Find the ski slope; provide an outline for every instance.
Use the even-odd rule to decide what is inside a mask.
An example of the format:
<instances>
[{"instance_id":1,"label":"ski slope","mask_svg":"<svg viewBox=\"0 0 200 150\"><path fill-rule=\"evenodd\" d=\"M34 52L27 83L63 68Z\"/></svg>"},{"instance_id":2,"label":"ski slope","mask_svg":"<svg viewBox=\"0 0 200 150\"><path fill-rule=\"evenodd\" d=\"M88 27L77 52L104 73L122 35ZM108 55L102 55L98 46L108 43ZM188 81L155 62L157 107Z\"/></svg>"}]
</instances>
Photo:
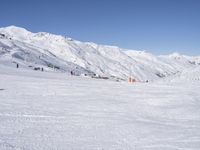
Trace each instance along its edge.
<instances>
[{"instance_id":1,"label":"ski slope","mask_svg":"<svg viewBox=\"0 0 200 150\"><path fill-rule=\"evenodd\" d=\"M178 78L172 82L137 83L133 84L122 82L115 82L107 80L101 80L84 77L70 76L65 73L53 72L39 72L30 70L23 68L16 69L11 66L0 65L0 150L45 150L54 149L83 150L200 150L200 87L199 81L192 82ZM189 76L189 74L184 74L184 76Z\"/></svg>"},{"instance_id":2,"label":"ski slope","mask_svg":"<svg viewBox=\"0 0 200 150\"><path fill-rule=\"evenodd\" d=\"M147 52L143 51L128 50L113 46L100 45L90 42L81 42L70 38L43 32L33 33L25 29L14 26L8 26L10 27L0 28L0 150L47 150L51 149L88 150L200 150L200 56L188 56L175 53L168 55L156 56ZM129 76L134 77L137 82L133 84L126 82ZM110 80L103 80L92 78L90 78L95 76L108 78ZM17 64L20 66L16 69ZM113 82L117 80L121 82Z\"/></svg>"}]
</instances>

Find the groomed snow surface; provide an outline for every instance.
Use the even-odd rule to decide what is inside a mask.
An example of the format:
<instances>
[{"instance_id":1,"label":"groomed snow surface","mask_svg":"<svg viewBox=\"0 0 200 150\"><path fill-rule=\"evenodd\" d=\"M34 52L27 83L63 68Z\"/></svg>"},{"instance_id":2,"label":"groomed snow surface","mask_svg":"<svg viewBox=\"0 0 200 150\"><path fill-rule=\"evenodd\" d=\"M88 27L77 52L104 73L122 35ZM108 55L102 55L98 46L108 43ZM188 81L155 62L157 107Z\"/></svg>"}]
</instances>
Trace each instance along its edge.
<instances>
[{"instance_id":1,"label":"groomed snow surface","mask_svg":"<svg viewBox=\"0 0 200 150\"><path fill-rule=\"evenodd\" d=\"M0 150L98 150L200 150L200 85L198 80L188 80L177 79L173 81L169 80L149 83L138 83L132 84L125 82L115 82L107 80L101 80L82 77L70 76L63 73L56 73L32 71L21 68L17 69L0 65ZM182 77L186 77L190 75L189 73L183 73Z\"/></svg>"}]
</instances>

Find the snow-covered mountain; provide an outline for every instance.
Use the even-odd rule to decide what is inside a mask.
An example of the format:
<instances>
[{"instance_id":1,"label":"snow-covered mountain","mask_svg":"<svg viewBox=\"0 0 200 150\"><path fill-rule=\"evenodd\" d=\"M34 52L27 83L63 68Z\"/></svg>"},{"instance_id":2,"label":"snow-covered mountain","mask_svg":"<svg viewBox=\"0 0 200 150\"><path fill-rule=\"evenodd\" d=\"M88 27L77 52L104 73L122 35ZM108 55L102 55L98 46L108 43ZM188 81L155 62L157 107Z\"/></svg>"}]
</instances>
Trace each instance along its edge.
<instances>
[{"instance_id":1,"label":"snow-covered mountain","mask_svg":"<svg viewBox=\"0 0 200 150\"><path fill-rule=\"evenodd\" d=\"M148 80L149 81L171 76L182 72L189 69L193 69L200 66L200 57L191 57L175 53L167 56L155 56L146 52L123 49L118 47L101 45L88 42L82 42L61 36L43 32L35 33L30 32L25 29L13 26L2 28L0 28L0 63L16 67L16 63L25 68L32 69L44 68L45 71L59 71L68 73L72 72L77 75L86 74L90 76L96 74L103 77L126 80L130 76L141 82Z\"/></svg>"}]
</instances>

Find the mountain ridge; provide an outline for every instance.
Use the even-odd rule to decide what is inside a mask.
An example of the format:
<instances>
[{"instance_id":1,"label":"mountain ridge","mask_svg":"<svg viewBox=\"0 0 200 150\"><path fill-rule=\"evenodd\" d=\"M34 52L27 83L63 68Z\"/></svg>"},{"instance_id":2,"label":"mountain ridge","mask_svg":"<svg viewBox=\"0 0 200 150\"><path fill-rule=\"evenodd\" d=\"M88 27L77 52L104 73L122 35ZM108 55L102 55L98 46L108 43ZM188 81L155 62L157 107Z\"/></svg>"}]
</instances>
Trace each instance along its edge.
<instances>
[{"instance_id":1,"label":"mountain ridge","mask_svg":"<svg viewBox=\"0 0 200 150\"><path fill-rule=\"evenodd\" d=\"M142 51L130 50L117 47L118 46L101 45L91 42L81 42L64 36L51 34L46 32L33 33L23 28L12 26L0 28L0 61L8 64L9 62L11 65L13 61L26 68L32 69L35 67L43 68L47 71L55 71L60 71L68 73L73 72L77 75L85 74L89 76L97 75L99 76L123 80L127 80L130 75L137 80L142 82L147 81L152 81L173 75L186 69L194 68L200 65L200 56L195 57L177 54L166 55L158 56Z\"/></svg>"}]
</instances>

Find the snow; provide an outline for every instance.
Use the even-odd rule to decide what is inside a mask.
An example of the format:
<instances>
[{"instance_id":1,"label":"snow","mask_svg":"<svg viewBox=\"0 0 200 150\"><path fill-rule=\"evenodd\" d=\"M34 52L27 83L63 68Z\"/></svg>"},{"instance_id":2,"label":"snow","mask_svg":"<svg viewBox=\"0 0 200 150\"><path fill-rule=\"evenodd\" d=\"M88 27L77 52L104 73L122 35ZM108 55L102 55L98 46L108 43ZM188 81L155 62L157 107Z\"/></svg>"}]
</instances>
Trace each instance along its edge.
<instances>
[{"instance_id":1,"label":"snow","mask_svg":"<svg viewBox=\"0 0 200 150\"><path fill-rule=\"evenodd\" d=\"M198 67L190 69L184 70L179 74L174 77L173 77L171 81L176 82L178 81L183 82L197 82L197 84L200 80L200 68L198 65Z\"/></svg>"},{"instance_id":2,"label":"snow","mask_svg":"<svg viewBox=\"0 0 200 150\"><path fill-rule=\"evenodd\" d=\"M23 150L21 149L32 150L67 149L90 150L130 150L134 149L139 150L200 150L200 89L199 82L192 82L178 78L172 82L137 83L133 84L125 82L115 82L107 80L101 80L82 77L70 76L65 73L53 72L41 72L29 70L22 68L16 69L11 66L0 65L0 150ZM191 72L190 77L194 75Z\"/></svg>"},{"instance_id":3,"label":"snow","mask_svg":"<svg viewBox=\"0 0 200 150\"><path fill-rule=\"evenodd\" d=\"M29 69L36 67L44 68L47 71L54 71L54 67L59 68L55 71L70 73L70 71L74 71L77 75L86 74L90 76L97 74L103 77L113 78L127 81L129 76L133 76L138 81L143 82L147 80L150 81L155 81L161 78L172 76L183 71L183 70L195 68L200 65L200 57L191 57L175 53L167 56L158 56L142 51L136 51L124 49L114 46L101 45L90 42L81 42L70 38L43 32L33 33L22 28L14 26L8 26L10 27L0 28L0 64L3 61L9 63L15 62L21 65L19 66ZM31 68L28 66L34 66Z\"/></svg>"},{"instance_id":4,"label":"snow","mask_svg":"<svg viewBox=\"0 0 200 150\"><path fill-rule=\"evenodd\" d=\"M8 26L10 27L0 28L0 150L38 150L61 149L80 150L200 150L200 56L188 56L175 53L168 55L156 56L147 52L123 49L115 46L111 46L101 45L90 42L81 42L70 38L43 32L33 33L25 29L14 26ZM138 81L135 83L128 83L127 80L130 75ZM109 78L109 80L97 79L100 77ZM72 77L71 70L74 75ZM18 69L15 67L19 65Z\"/></svg>"}]
</instances>

